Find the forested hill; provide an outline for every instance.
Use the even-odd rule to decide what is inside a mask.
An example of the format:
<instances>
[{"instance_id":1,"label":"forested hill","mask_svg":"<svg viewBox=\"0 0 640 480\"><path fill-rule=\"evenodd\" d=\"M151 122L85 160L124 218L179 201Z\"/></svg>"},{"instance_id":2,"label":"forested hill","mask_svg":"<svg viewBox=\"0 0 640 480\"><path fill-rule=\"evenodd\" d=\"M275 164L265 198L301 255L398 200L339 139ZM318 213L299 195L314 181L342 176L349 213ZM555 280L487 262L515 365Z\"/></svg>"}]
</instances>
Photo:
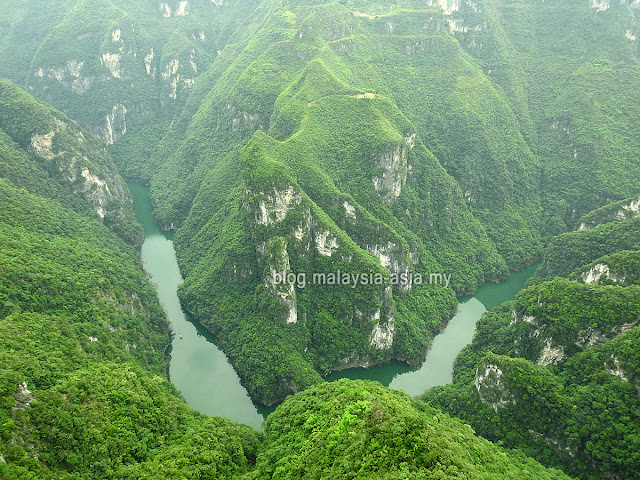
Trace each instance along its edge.
<instances>
[{"instance_id":1,"label":"forested hill","mask_svg":"<svg viewBox=\"0 0 640 480\"><path fill-rule=\"evenodd\" d=\"M637 47L626 31L634 32L637 10L625 2L596 9L586 2L298 2L264 2L230 38L228 45L197 84L154 157L160 167L150 181L158 219L166 228L178 228L175 245L186 280L179 293L185 305L219 337L251 392L266 403L318 381L315 372L378 362L391 357L419 362L432 334L453 305L452 293L472 292L479 283L504 276L506 265L517 267L537 257L548 236L574 228L582 215L603 204L631 196L637 189L638 106L629 93L639 91ZM451 272L453 290L421 286L350 290L272 286L273 271L296 271Z\"/></svg>"},{"instance_id":2,"label":"forested hill","mask_svg":"<svg viewBox=\"0 0 640 480\"><path fill-rule=\"evenodd\" d=\"M454 384L433 389L421 398L427 402L467 421L482 435L511 447L519 448L548 465L558 466L582 479L635 478L640 468L640 380L638 369L640 358L640 267L639 220L634 213L637 198L609 205L588 215L595 226L557 236L547 249L542 263L530 286L521 292L515 301L504 304L482 317L472 344L461 353L456 362ZM610 222L612 212L622 212Z\"/></svg>"},{"instance_id":3,"label":"forested hill","mask_svg":"<svg viewBox=\"0 0 640 480\"><path fill-rule=\"evenodd\" d=\"M61 178L56 163L52 169L37 151L20 147L19 139L31 140L41 126L31 123L51 117L64 123L63 134L77 136L80 127L11 85L1 85L16 100L7 104L15 110L0 137L0 408L0 478L25 480L62 479L212 479L313 478L319 475L341 478L356 471L361 478L509 479L516 477L547 480L570 478L518 453L509 452L478 437L462 422L415 403L407 396L373 383L344 381L320 386L288 399L270 419L263 434L221 418L207 418L188 407L166 378L166 348L169 342L168 325L157 297L133 248L107 229L81 190L74 190ZM83 132L83 143L100 145ZM100 162L88 150L85 162ZM109 185L123 182L116 172ZM76 144L61 143L68 152ZM56 132L50 151L56 151Z\"/></svg>"},{"instance_id":4,"label":"forested hill","mask_svg":"<svg viewBox=\"0 0 640 480\"><path fill-rule=\"evenodd\" d=\"M519 267L539 257L548 237L578 227L582 216L599 207L635 195L639 177L639 88L637 1L361 0L320 2L311 0L245 2L192 0L176 2L101 0L40 0L1 10L0 17L0 76L14 80L50 102L109 143L116 163L125 175L151 183L155 212L163 227L177 229L176 247L185 282L179 293L184 304L219 339L252 394L267 404L322 380L318 373L397 358L414 364L421 360L432 336L450 316L457 295L473 291L481 282L503 278L509 267ZM359 289L274 285L273 273L289 270L295 273L451 274L451 285L368 285Z\"/></svg>"},{"instance_id":5,"label":"forested hill","mask_svg":"<svg viewBox=\"0 0 640 480\"><path fill-rule=\"evenodd\" d=\"M10 181L17 187L26 189L30 192L57 201L81 214L91 212L115 233L130 244L139 244L142 240L142 230L135 217L130 194L123 180L117 171L103 144L64 115L11 84L0 81L0 176Z\"/></svg>"},{"instance_id":6,"label":"forested hill","mask_svg":"<svg viewBox=\"0 0 640 480\"><path fill-rule=\"evenodd\" d=\"M165 2L153 0L37 0L17 3L2 0L0 18L0 78L11 81L36 93L37 97L54 105L108 144L114 143L141 125L149 125L146 135L160 134L163 126L183 103L197 76L209 67L238 23L256 7L257 1L169 0Z\"/></svg>"}]
</instances>

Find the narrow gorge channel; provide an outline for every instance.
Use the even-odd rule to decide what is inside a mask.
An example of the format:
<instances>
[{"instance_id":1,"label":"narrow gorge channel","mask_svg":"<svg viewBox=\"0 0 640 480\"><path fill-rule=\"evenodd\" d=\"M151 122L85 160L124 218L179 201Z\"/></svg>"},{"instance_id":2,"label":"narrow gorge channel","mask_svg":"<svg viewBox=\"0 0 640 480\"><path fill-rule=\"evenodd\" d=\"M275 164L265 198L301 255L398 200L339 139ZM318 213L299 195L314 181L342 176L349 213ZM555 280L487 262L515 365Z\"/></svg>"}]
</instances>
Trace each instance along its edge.
<instances>
[{"instance_id":1,"label":"narrow gorge channel","mask_svg":"<svg viewBox=\"0 0 640 480\"><path fill-rule=\"evenodd\" d=\"M153 218L148 186L135 183L129 183L134 202L135 213L144 230L145 237L140 251L145 270L150 274L152 282L157 290L160 302L166 312L175 335L171 347L171 358L169 372L170 380L182 394L189 405L202 413L213 416L220 416L261 429L264 414L271 410L261 412L242 385L238 376L222 350L215 345L212 335L196 322L191 319L187 313L183 311L176 290L183 280L179 270L173 244L173 232L162 232Z\"/></svg>"},{"instance_id":2,"label":"narrow gorge channel","mask_svg":"<svg viewBox=\"0 0 640 480\"><path fill-rule=\"evenodd\" d=\"M223 352L214 343L213 336L182 310L177 294L177 288L183 280L179 270L173 246L173 232L162 232L154 221L148 187L135 183L128 183L133 197L136 215L144 230L145 238L140 252L145 269L149 273L175 334L171 349L170 379L193 408L208 415L223 416L259 429L265 416L274 409L254 404L242 385L237 374ZM404 390L413 395L417 395L434 386L451 382L453 363L460 350L471 341L476 323L485 311L505 301L513 299L529 277L535 272L536 264L514 273L506 280L497 284L485 284L471 297L461 298L457 313L451 320L443 332L435 337L424 363L418 368L412 368L402 362L396 361L366 369L360 368L335 372L325 377L330 381L344 378L376 380L387 386Z\"/></svg>"}]
</instances>

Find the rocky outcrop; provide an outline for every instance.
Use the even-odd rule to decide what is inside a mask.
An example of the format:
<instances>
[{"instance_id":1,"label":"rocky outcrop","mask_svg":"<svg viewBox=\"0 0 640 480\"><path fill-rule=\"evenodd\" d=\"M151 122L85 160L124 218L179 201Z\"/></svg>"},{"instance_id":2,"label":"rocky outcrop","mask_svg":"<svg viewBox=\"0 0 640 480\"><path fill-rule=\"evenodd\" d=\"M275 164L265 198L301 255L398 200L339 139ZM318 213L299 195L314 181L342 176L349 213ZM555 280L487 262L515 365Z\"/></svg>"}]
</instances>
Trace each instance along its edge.
<instances>
[{"instance_id":1,"label":"rocky outcrop","mask_svg":"<svg viewBox=\"0 0 640 480\"><path fill-rule=\"evenodd\" d=\"M482 403L492 408L496 413L499 409L516 404L515 397L506 387L504 378L505 374L501 366L489 363L483 363L477 367L474 383L477 392Z\"/></svg>"},{"instance_id":2,"label":"rocky outcrop","mask_svg":"<svg viewBox=\"0 0 640 480\"><path fill-rule=\"evenodd\" d=\"M298 319L297 308L297 297L295 287L295 282L288 282L286 275L291 271L289 257L287 250L286 238L278 237L271 240L267 248L266 257L266 262L268 266L268 272L265 279L265 284L269 293L278 299L281 304L287 311L285 319L286 323L297 323Z\"/></svg>"},{"instance_id":3,"label":"rocky outcrop","mask_svg":"<svg viewBox=\"0 0 640 480\"><path fill-rule=\"evenodd\" d=\"M76 94L81 95L91 88L94 82L95 77L91 75L84 75L83 70L86 62L70 59L63 65L55 67L39 67L34 71L34 76L40 79L52 79L59 83L65 88Z\"/></svg>"},{"instance_id":4,"label":"rocky outcrop","mask_svg":"<svg viewBox=\"0 0 640 480\"><path fill-rule=\"evenodd\" d=\"M590 4L591 8L596 9L597 12L605 11L611 8L611 0L590 0Z\"/></svg>"},{"instance_id":5,"label":"rocky outcrop","mask_svg":"<svg viewBox=\"0 0 640 480\"><path fill-rule=\"evenodd\" d=\"M578 230L582 230L589 229L608 222L621 221L640 216L640 196L622 201L613 203L600 208L581 218L579 223Z\"/></svg>"},{"instance_id":6,"label":"rocky outcrop","mask_svg":"<svg viewBox=\"0 0 640 480\"><path fill-rule=\"evenodd\" d=\"M258 225L272 225L282 221L293 207L301 204L301 196L296 193L293 186L289 186L282 190L274 189L264 193L262 192L252 193L249 189L246 193L258 200L257 211L255 214L255 220Z\"/></svg>"},{"instance_id":7,"label":"rocky outcrop","mask_svg":"<svg viewBox=\"0 0 640 480\"><path fill-rule=\"evenodd\" d=\"M335 226L316 214L308 199L297 185L279 182L277 186L256 191L245 185L243 203L258 239L255 250L258 254L259 270L263 272L262 281L268 294L283 307L282 322L288 324L304 323L309 315L317 322L316 311L300 311L301 298L308 298L304 303L308 304L310 295L330 296L331 290L315 290L310 286L327 289L336 288L356 288L352 285L346 286L337 272L315 270L318 261L333 261L334 258L343 265L349 265L354 259L365 254L344 245ZM347 323L365 325L369 331L366 341L374 351L391 351L395 336L395 326L392 290L390 286L381 285L376 288L375 301L379 306L370 309L369 299L353 301ZM341 351L336 363L330 366L338 369L356 366L367 366L371 364L371 356L354 345L354 350ZM391 268L400 264L396 258L402 251L393 244L381 246L371 246L371 251L379 257L383 266ZM356 206L345 200L342 205L347 218L358 221ZM290 259L295 257L298 270L294 271ZM291 218L300 219L292 223Z\"/></svg>"},{"instance_id":8,"label":"rocky outcrop","mask_svg":"<svg viewBox=\"0 0 640 480\"><path fill-rule=\"evenodd\" d=\"M392 203L400 196L403 187L407 179L409 169L407 160L408 156L407 147L403 145L384 152L379 155L376 162L376 166L382 169L382 173L373 177L372 179L375 190L378 191L386 203Z\"/></svg>"},{"instance_id":9,"label":"rocky outcrop","mask_svg":"<svg viewBox=\"0 0 640 480\"><path fill-rule=\"evenodd\" d=\"M609 265L601 263L595 265L587 271L582 274L582 278L585 284L597 285L602 279L606 279L614 282L624 284L626 277L622 275L619 275L611 271Z\"/></svg>"},{"instance_id":10,"label":"rocky outcrop","mask_svg":"<svg viewBox=\"0 0 640 480\"><path fill-rule=\"evenodd\" d=\"M104 166L97 166L95 157L91 158L88 154L94 146L89 143L82 132L77 128L62 120L55 118L55 128L44 134L33 134L28 149L43 160L54 163L61 179L67 182L74 192L84 198L92 207L102 220L107 215L121 216L125 214L123 205L132 204L123 182L114 171L109 172ZM95 155L102 161L107 161L104 152L94 151Z\"/></svg>"},{"instance_id":11,"label":"rocky outcrop","mask_svg":"<svg viewBox=\"0 0 640 480\"><path fill-rule=\"evenodd\" d=\"M30 390L28 390L27 382L22 382L18 387L18 389L15 394L15 402L13 410L23 410L30 407L32 402L35 398Z\"/></svg>"}]
</instances>

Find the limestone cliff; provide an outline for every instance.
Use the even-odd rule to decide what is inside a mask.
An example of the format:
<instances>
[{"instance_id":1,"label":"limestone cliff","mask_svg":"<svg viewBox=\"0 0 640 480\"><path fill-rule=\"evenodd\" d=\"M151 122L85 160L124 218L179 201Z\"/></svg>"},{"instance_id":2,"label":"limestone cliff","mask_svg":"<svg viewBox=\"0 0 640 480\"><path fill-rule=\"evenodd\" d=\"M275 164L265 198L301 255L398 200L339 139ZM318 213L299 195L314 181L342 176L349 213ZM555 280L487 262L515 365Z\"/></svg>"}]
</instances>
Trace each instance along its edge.
<instances>
[{"instance_id":1,"label":"limestone cliff","mask_svg":"<svg viewBox=\"0 0 640 480\"><path fill-rule=\"evenodd\" d=\"M141 240L141 230L135 218L129 191L106 151L104 144L83 130L63 114L52 109L11 84L2 81L0 85L0 102L3 108L0 114L0 127L14 143L14 147L29 167L49 177L63 186L73 195L82 199L102 222L129 243L138 244ZM8 171L4 173L31 190L30 184L38 175L23 171L24 180L20 183L16 178L17 172L10 175ZM32 188L45 188L36 185Z\"/></svg>"}]
</instances>

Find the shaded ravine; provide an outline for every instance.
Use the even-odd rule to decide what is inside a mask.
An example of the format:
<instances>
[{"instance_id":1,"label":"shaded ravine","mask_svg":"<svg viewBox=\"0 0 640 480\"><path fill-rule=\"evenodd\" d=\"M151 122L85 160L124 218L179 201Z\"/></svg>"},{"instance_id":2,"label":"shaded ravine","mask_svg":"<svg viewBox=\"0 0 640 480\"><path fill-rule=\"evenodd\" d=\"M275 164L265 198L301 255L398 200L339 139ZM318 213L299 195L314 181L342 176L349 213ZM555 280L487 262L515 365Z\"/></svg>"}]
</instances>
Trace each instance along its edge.
<instances>
[{"instance_id":1,"label":"shaded ravine","mask_svg":"<svg viewBox=\"0 0 640 480\"><path fill-rule=\"evenodd\" d=\"M223 416L259 429L265 416L276 408L254 404L222 350L217 347L211 334L182 310L177 294L177 288L183 281L177 264L171 232L162 232L154 221L148 187L135 183L129 183L137 217L144 229L145 237L141 250L141 255L145 268L150 275L175 334L171 348L170 379L182 394L190 406L207 415ZM474 296L460 299L457 313L450 321L442 333L435 337L424 363L418 368L412 368L403 362L393 361L375 367L349 369L329 374L325 380L332 381L343 378L376 380L386 386L404 390L415 396L434 386L452 382L453 363L461 349L472 340L476 323L485 311L505 301L513 299L529 277L535 272L536 264L514 273L506 280L498 284L488 283L480 287Z\"/></svg>"}]
</instances>

